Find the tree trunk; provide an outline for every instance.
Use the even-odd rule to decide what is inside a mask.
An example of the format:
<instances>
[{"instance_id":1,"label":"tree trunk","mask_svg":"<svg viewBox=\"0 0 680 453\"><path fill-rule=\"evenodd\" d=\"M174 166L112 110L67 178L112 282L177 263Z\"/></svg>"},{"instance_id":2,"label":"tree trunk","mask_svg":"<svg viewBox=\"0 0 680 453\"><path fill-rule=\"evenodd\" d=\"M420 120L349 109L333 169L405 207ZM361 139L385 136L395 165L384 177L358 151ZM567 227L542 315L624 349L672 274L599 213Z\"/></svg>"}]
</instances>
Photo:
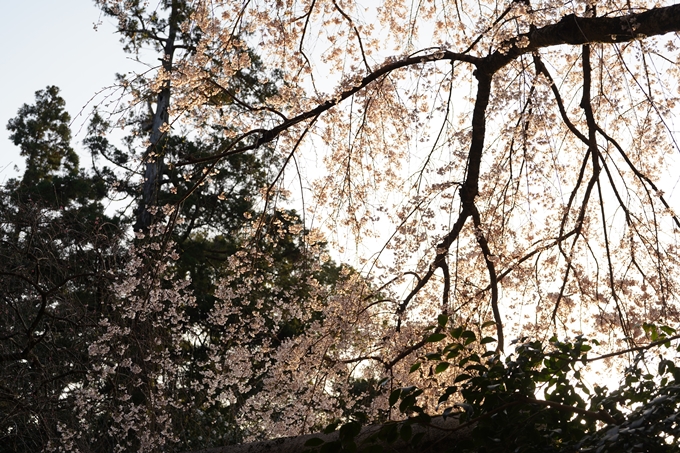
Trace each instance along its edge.
<instances>
[{"instance_id":1,"label":"tree trunk","mask_svg":"<svg viewBox=\"0 0 680 453\"><path fill-rule=\"evenodd\" d=\"M173 2L168 23L168 33L163 50L162 68L167 78L163 83L163 87L157 95L155 112L153 114L150 141L144 157L145 170L142 193L137 212L137 219L134 227L135 231L146 232L154 220L155 215L149 209L158 206L158 195L160 188L164 162L164 144L169 124L169 110L171 94L171 82L169 78L172 70L178 22L175 18L177 8Z\"/></svg>"}]
</instances>

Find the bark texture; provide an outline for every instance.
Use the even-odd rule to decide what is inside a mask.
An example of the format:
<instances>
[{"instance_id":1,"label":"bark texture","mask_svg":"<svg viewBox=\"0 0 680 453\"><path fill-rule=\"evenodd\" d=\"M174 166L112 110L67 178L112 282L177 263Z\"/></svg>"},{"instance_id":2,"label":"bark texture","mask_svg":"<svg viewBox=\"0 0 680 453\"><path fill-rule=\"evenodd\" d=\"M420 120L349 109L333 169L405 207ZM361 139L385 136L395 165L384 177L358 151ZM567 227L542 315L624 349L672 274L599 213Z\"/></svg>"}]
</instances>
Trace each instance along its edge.
<instances>
[{"instance_id":1,"label":"bark texture","mask_svg":"<svg viewBox=\"0 0 680 453\"><path fill-rule=\"evenodd\" d=\"M460 425L456 416L450 416L445 419L441 417L434 417L429 425L413 424L413 435L424 433L422 441L416 446L399 439L393 443L383 442L384 451L396 453L426 453L443 451L448 449L459 440L468 437L474 427L473 425ZM301 436L280 438L271 440L205 449L187 453L301 453L311 448L304 445L309 439L320 438L327 442L338 440L338 431L330 434L312 434ZM362 442L378 432L384 425L373 425L364 428L355 440L357 445L361 448Z\"/></svg>"}]
</instances>

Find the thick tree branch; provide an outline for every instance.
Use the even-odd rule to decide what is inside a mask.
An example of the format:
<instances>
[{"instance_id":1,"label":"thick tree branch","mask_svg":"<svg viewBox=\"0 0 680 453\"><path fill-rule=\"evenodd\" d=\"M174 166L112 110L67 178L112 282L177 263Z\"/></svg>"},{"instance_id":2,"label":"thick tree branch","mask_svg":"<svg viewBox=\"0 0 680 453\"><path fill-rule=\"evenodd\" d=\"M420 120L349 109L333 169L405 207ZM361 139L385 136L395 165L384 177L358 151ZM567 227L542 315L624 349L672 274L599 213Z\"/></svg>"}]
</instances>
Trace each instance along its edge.
<instances>
[{"instance_id":1,"label":"thick tree branch","mask_svg":"<svg viewBox=\"0 0 680 453\"><path fill-rule=\"evenodd\" d=\"M540 49L564 44L577 45L592 43L619 43L680 31L680 4L674 6L655 8L642 13L637 13L613 17L581 17L571 14L563 17L559 22L535 29L507 41L501 50L497 50L490 58L493 66L500 67L523 54L530 53Z\"/></svg>"},{"instance_id":2,"label":"thick tree branch","mask_svg":"<svg viewBox=\"0 0 680 453\"><path fill-rule=\"evenodd\" d=\"M625 42L650 36L662 35L671 32L680 31L680 4L662 8L656 8L643 13L626 15L613 18L604 17L582 18L572 15L565 16L558 23L545 26L520 35L505 42L502 47L486 57L479 57L447 50L439 50L425 55L409 57L385 64L362 78L352 87L341 92L335 97L272 128L252 130L247 135L258 133L259 137L254 143L240 146L235 142L213 156L180 162L176 166L184 166L202 162L218 160L227 156L252 150L272 141L281 133L301 122L320 115L361 90L373 82L390 73L399 69L424 63L442 61L457 61L466 62L477 66L477 78L491 78L496 71L521 55L534 52L540 49L564 44L609 43Z\"/></svg>"}]
</instances>

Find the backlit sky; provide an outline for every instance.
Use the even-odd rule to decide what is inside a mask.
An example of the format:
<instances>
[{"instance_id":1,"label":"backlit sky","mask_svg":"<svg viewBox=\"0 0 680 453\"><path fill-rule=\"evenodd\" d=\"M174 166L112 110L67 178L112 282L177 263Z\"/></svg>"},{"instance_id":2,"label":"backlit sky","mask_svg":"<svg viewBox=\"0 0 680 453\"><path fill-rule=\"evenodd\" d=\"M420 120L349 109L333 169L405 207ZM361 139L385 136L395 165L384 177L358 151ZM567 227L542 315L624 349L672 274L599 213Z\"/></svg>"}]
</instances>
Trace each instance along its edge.
<instances>
[{"instance_id":1,"label":"backlit sky","mask_svg":"<svg viewBox=\"0 0 680 453\"><path fill-rule=\"evenodd\" d=\"M10 140L6 126L9 119L15 117L21 105L34 102L34 92L50 85L58 86L73 120L74 148L79 149L79 142L84 136L86 116L79 114L97 92L113 84L116 72L121 73L142 68L124 53L115 31L113 20L102 16L92 0L3 0L2 5L2 18L0 22L0 40L3 44L0 77L0 184L10 178L21 175L13 169L15 165L22 168L24 159ZM101 21L98 31L94 31L94 24ZM91 103L83 113L91 111Z\"/></svg>"}]
</instances>

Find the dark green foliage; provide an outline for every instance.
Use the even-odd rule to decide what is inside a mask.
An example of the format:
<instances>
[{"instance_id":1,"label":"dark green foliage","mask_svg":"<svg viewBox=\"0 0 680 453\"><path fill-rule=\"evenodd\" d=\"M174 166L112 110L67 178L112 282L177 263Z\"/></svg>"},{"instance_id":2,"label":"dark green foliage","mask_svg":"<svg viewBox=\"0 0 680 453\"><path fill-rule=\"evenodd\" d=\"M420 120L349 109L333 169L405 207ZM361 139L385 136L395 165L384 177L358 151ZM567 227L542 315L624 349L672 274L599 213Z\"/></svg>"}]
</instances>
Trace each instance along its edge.
<instances>
[{"instance_id":1,"label":"dark green foliage","mask_svg":"<svg viewBox=\"0 0 680 453\"><path fill-rule=\"evenodd\" d=\"M585 452L677 452L680 441L680 368L676 363L661 356L657 358L658 366L655 374L651 374L645 361L645 353L641 352L635 358L632 363L625 371L623 383L619 389L608 393L606 389L596 387L592 397L591 406L602 407L616 419L617 423L590 433L577 443L577 448Z\"/></svg>"},{"instance_id":2,"label":"dark green foliage","mask_svg":"<svg viewBox=\"0 0 680 453\"><path fill-rule=\"evenodd\" d=\"M12 139L26 158L26 169L22 180L9 180L0 190L0 333L0 451L17 452L41 451L48 441L56 436L58 423L73 424L74 402L71 392L85 378L88 362L87 346L98 334L98 321L107 308L111 295L109 287L114 276L111 272L120 262L119 223L105 214L102 200L108 191L104 181L77 168L78 159L69 142L68 115L64 110L64 103L55 86L36 93L36 104L22 106L17 117L9 122L8 128L13 132Z\"/></svg>"},{"instance_id":3,"label":"dark green foliage","mask_svg":"<svg viewBox=\"0 0 680 453\"><path fill-rule=\"evenodd\" d=\"M71 134L69 126L70 116L64 109L65 102L59 95L59 89L54 86L50 86L45 89L36 92L36 102L33 106L25 104L20 108L17 116L8 122L7 129L11 132L10 138L14 144L20 148L22 156L26 156L26 169L22 183L27 186L51 180L54 175L61 170L68 175L73 175L78 172L78 156L70 145Z\"/></svg>"},{"instance_id":4,"label":"dark green foliage","mask_svg":"<svg viewBox=\"0 0 680 453\"><path fill-rule=\"evenodd\" d=\"M512 355L502 362L493 350L481 356L475 353L457 355L453 365L460 370L455 386L447 388L441 399L442 403L458 393L463 401L450 407L450 412L459 411L461 423L474 423L472 438L457 445L458 451L517 452L547 452L592 451L604 452L633 451L671 451L675 448L666 442L666 436L671 435L677 439L680 434L680 426L670 417L680 409L680 373L668 373L676 368L672 361L661 361L667 368L660 368L657 376L645 374L646 380L641 377L645 352L640 353L626 373L620 389L613 392L597 387L593 393L583 381L581 369L588 361L588 352L597 342L578 337L572 342L562 342L553 337L546 346L540 342L523 339L518 342ZM466 342L459 341L466 336L462 333L456 341L445 346L441 352L463 350ZM452 339L456 337L460 329L453 329ZM645 429L631 430L631 426L640 427L644 425ZM643 424L639 417L647 418Z\"/></svg>"},{"instance_id":5,"label":"dark green foliage","mask_svg":"<svg viewBox=\"0 0 680 453\"><path fill-rule=\"evenodd\" d=\"M437 352L427 354L410 370L417 371L422 363L436 362L435 371L455 367L459 371L451 385L445 388L438 402L444 417L457 416L459 429L472 428L471 435L458 438L448 447L437 446L437 451L464 453L604 452L677 452L680 439L680 368L675 361L659 355L650 359L648 349L664 345L671 354L680 352L680 345L671 350L674 331L671 327L646 325L645 329L654 343L628 352L637 354L625 371L619 388L613 391L596 386L592 389L585 384L581 373L584 364L597 359L589 358L588 352L599 343L581 337L565 342L553 338L546 344L525 339L518 340L513 353L503 361L494 350L481 353L474 332L461 327L449 329L446 335L431 334L427 341L444 343ZM412 435L412 424L429 424L429 417L418 403L418 396L423 392L415 387L395 389L389 396L389 403L409 418L404 423L386 423L377 434L364 440L358 451L378 451L400 439L417 446L419 439ZM343 441L337 451L357 451L356 447L342 448L348 441ZM325 448L318 442L311 442L307 446ZM438 327L443 329L446 322L441 320Z\"/></svg>"},{"instance_id":6,"label":"dark green foliage","mask_svg":"<svg viewBox=\"0 0 680 453\"><path fill-rule=\"evenodd\" d=\"M118 9L107 6L105 2L94 1L101 8L103 13L119 21L118 29L121 36L120 40L125 51L131 53L136 53L146 46L151 46L155 50L162 53L163 49L159 38L166 37L171 28L176 35L176 39L184 46L191 48L197 44L202 35L201 30L196 27L184 31L179 25L187 21L192 12L191 2L183 0L162 1L158 8L154 8L149 11L147 2L140 0L127 1L125 5L126 14L122 15ZM167 17L162 14L162 9L172 9L173 14Z\"/></svg>"}]
</instances>

